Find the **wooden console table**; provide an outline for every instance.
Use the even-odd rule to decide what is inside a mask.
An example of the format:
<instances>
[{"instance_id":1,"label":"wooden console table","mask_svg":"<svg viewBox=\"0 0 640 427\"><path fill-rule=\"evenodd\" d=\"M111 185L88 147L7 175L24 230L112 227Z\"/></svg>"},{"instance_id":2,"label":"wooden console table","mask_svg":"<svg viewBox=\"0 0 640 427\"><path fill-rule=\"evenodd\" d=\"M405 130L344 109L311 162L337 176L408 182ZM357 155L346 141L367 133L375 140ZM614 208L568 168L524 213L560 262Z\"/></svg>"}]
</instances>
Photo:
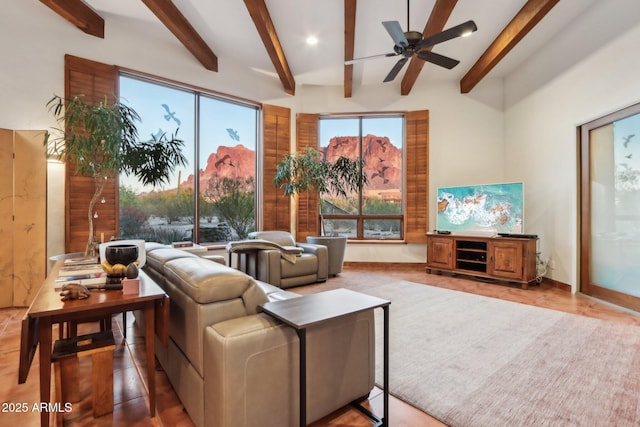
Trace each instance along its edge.
<instances>
[{"instance_id":1,"label":"wooden console table","mask_svg":"<svg viewBox=\"0 0 640 427\"><path fill-rule=\"evenodd\" d=\"M441 234L427 233L427 272L439 272L443 271L519 283L523 289L527 289L528 285L537 279L536 262L537 242L538 238L468 236L455 234Z\"/></svg>"},{"instance_id":2,"label":"wooden console table","mask_svg":"<svg viewBox=\"0 0 640 427\"><path fill-rule=\"evenodd\" d=\"M306 374L306 329L314 325L320 324L329 320L377 308L382 308L384 313L383 374L383 408L384 416L379 418L365 408L354 402L354 406L376 422L375 426L389 426L389 413L388 409L389 391L389 311L390 301L345 289L337 289L284 300L269 302L259 306L262 311L296 329L299 338L300 350L300 426L306 426Z\"/></svg>"},{"instance_id":3,"label":"wooden console table","mask_svg":"<svg viewBox=\"0 0 640 427\"><path fill-rule=\"evenodd\" d=\"M168 346L168 329L169 299L162 289L141 270L140 275L140 290L138 294L124 294L119 290L92 290L89 299L62 301L55 283L60 268L64 261L60 260L56 264L40 289L22 322L22 329L20 354L19 381L20 385L26 381L37 346L40 345L39 359L40 389L40 403L50 403L51 372L52 324L72 321L81 321L134 310L143 310L145 322L145 346L147 357L147 374L150 416L155 417L155 335L157 335L164 346ZM49 426L50 413L46 411L41 411L41 427Z\"/></svg>"}]
</instances>

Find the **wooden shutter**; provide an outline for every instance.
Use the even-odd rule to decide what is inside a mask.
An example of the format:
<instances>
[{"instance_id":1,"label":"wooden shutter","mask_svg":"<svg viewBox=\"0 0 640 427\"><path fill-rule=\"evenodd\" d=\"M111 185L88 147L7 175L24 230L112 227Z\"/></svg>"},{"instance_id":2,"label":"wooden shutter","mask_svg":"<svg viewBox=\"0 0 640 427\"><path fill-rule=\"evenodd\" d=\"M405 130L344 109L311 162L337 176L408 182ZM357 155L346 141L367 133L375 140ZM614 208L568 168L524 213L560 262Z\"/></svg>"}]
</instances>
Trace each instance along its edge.
<instances>
[{"instance_id":1,"label":"wooden shutter","mask_svg":"<svg viewBox=\"0 0 640 427\"><path fill-rule=\"evenodd\" d=\"M406 159L405 174L406 178L404 223L405 227L404 233L405 241L412 243L421 243L426 242L426 233L428 229L428 164L429 142L429 114L428 110L407 112L405 124L406 128Z\"/></svg>"},{"instance_id":2,"label":"wooden shutter","mask_svg":"<svg viewBox=\"0 0 640 427\"><path fill-rule=\"evenodd\" d=\"M96 103L104 100L106 96L110 104L118 99L118 80L119 74L116 66L104 64L68 55L65 55L65 98L72 98L79 95L83 95L86 101ZM65 208L66 212L65 247L65 252L84 252L89 236L88 207L95 190L94 177L80 176L76 175L74 164L66 163L66 189ZM95 237L100 238L103 234L106 241L113 237L117 237L119 233L118 208L118 176L109 179L102 194L105 203L97 202L95 212L99 215L94 221Z\"/></svg>"},{"instance_id":3,"label":"wooden shutter","mask_svg":"<svg viewBox=\"0 0 640 427\"><path fill-rule=\"evenodd\" d=\"M269 230L291 231L291 201L289 196L285 196L282 191L273 184L277 163L286 155L290 153L291 146L290 133L291 112L289 108L269 105L263 105L263 207L262 229Z\"/></svg>"},{"instance_id":4,"label":"wooden shutter","mask_svg":"<svg viewBox=\"0 0 640 427\"><path fill-rule=\"evenodd\" d=\"M317 236L320 232L319 207L319 201L317 192L309 191L298 195L296 231L296 241L305 242L307 236ZM318 150L318 123L319 115L299 113L296 118L296 151L303 151L310 147Z\"/></svg>"}]
</instances>

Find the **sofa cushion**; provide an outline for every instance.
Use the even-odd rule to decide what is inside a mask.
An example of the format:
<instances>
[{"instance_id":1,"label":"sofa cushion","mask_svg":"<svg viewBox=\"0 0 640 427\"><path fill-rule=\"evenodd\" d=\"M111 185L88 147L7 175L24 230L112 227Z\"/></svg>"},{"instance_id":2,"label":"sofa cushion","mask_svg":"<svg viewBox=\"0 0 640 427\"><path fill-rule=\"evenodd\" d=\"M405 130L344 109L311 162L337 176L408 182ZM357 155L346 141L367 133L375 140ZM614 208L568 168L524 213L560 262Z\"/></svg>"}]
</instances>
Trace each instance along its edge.
<instances>
[{"instance_id":1,"label":"sofa cushion","mask_svg":"<svg viewBox=\"0 0 640 427\"><path fill-rule=\"evenodd\" d=\"M258 287L253 278L239 271L218 263L197 256L193 258L176 258L165 263L165 273L166 279L191 298L198 303L203 304L237 298L242 298L248 313L256 313L257 305L268 301L265 293Z\"/></svg>"},{"instance_id":2,"label":"sofa cushion","mask_svg":"<svg viewBox=\"0 0 640 427\"><path fill-rule=\"evenodd\" d=\"M146 252L149 252L158 249L164 249L168 248L168 246L157 242L145 242L145 248Z\"/></svg>"},{"instance_id":3,"label":"sofa cushion","mask_svg":"<svg viewBox=\"0 0 640 427\"><path fill-rule=\"evenodd\" d=\"M165 271L164 272L165 264L169 261L179 258L197 258L197 256L189 252L178 249L164 247L166 248L156 248L147 252L147 258L146 262L150 268L156 270L160 275L164 275Z\"/></svg>"}]
</instances>

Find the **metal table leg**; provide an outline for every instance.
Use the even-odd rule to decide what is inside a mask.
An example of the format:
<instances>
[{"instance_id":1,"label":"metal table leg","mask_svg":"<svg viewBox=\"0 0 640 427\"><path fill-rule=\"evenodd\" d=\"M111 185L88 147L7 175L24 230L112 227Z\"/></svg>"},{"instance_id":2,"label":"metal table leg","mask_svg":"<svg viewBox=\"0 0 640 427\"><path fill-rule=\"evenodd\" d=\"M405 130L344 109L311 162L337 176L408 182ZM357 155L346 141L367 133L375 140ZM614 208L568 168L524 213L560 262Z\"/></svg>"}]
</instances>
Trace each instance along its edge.
<instances>
[{"instance_id":1,"label":"metal table leg","mask_svg":"<svg viewBox=\"0 0 640 427\"><path fill-rule=\"evenodd\" d=\"M359 401L352 402L352 405L362 413L375 422L374 427L389 427L389 421L389 350L389 304L381 307L383 310L384 321L383 330L383 407L383 416L381 417L374 414L369 410L361 405Z\"/></svg>"},{"instance_id":2,"label":"metal table leg","mask_svg":"<svg viewBox=\"0 0 640 427\"><path fill-rule=\"evenodd\" d=\"M299 364L300 370L300 388L299 392L300 400L300 406L299 410L300 414L300 426L302 427L306 426L306 375L307 374L306 367L306 329L297 329L297 333L299 338L300 350L300 360Z\"/></svg>"}]
</instances>

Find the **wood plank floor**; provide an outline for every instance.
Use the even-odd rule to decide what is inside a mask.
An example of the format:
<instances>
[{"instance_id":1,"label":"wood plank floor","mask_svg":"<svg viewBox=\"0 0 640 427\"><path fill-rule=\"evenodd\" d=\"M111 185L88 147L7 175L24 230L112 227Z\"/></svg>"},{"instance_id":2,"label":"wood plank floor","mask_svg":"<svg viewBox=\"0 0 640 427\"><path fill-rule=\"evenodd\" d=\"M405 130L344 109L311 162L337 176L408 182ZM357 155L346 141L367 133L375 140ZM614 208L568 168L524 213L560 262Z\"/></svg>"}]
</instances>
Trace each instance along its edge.
<instances>
[{"instance_id":1,"label":"wood plank floor","mask_svg":"<svg viewBox=\"0 0 640 427\"><path fill-rule=\"evenodd\" d=\"M144 341L142 335L129 315L126 340L122 338L122 316L114 317L114 333L117 345L114 356L114 412L96 419L92 415L89 381L80 382L82 401L74 404L71 412L65 415L65 426L193 426L162 370L156 371L157 397L156 417L151 420L149 416L146 384ZM472 280L465 278L426 274L423 268L416 266L362 264L348 266L342 274L321 284L296 288L294 292L307 293L342 287L349 287L350 283L365 281L373 283L386 283L393 278L458 290L618 322L640 325L640 317L638 313L616 307L582 295L574 295L545 283L523 290L516 286ZM39 398L37 353L27 382L21 385L17 383L20 334L20 321L26 309L22 308L0 309L0 377L4 379L0 383L0 426L30 426L39 424L39 414L30 409ZM390 416L393 427L439 426L443 424L424 413L397 399L390 398ZM314 423L313 427L371 426L372 422L352 408L344 408ZM382 396L380 390L374 389L367 403L374 413L382 413ZM90 358L82 358L81 363L81 377L90 378ZM96 325L83 325L80 332L87 332ZM17 412L21 406L15 404L26 404L27 412Z\"/></svg>"}]
</instances>

